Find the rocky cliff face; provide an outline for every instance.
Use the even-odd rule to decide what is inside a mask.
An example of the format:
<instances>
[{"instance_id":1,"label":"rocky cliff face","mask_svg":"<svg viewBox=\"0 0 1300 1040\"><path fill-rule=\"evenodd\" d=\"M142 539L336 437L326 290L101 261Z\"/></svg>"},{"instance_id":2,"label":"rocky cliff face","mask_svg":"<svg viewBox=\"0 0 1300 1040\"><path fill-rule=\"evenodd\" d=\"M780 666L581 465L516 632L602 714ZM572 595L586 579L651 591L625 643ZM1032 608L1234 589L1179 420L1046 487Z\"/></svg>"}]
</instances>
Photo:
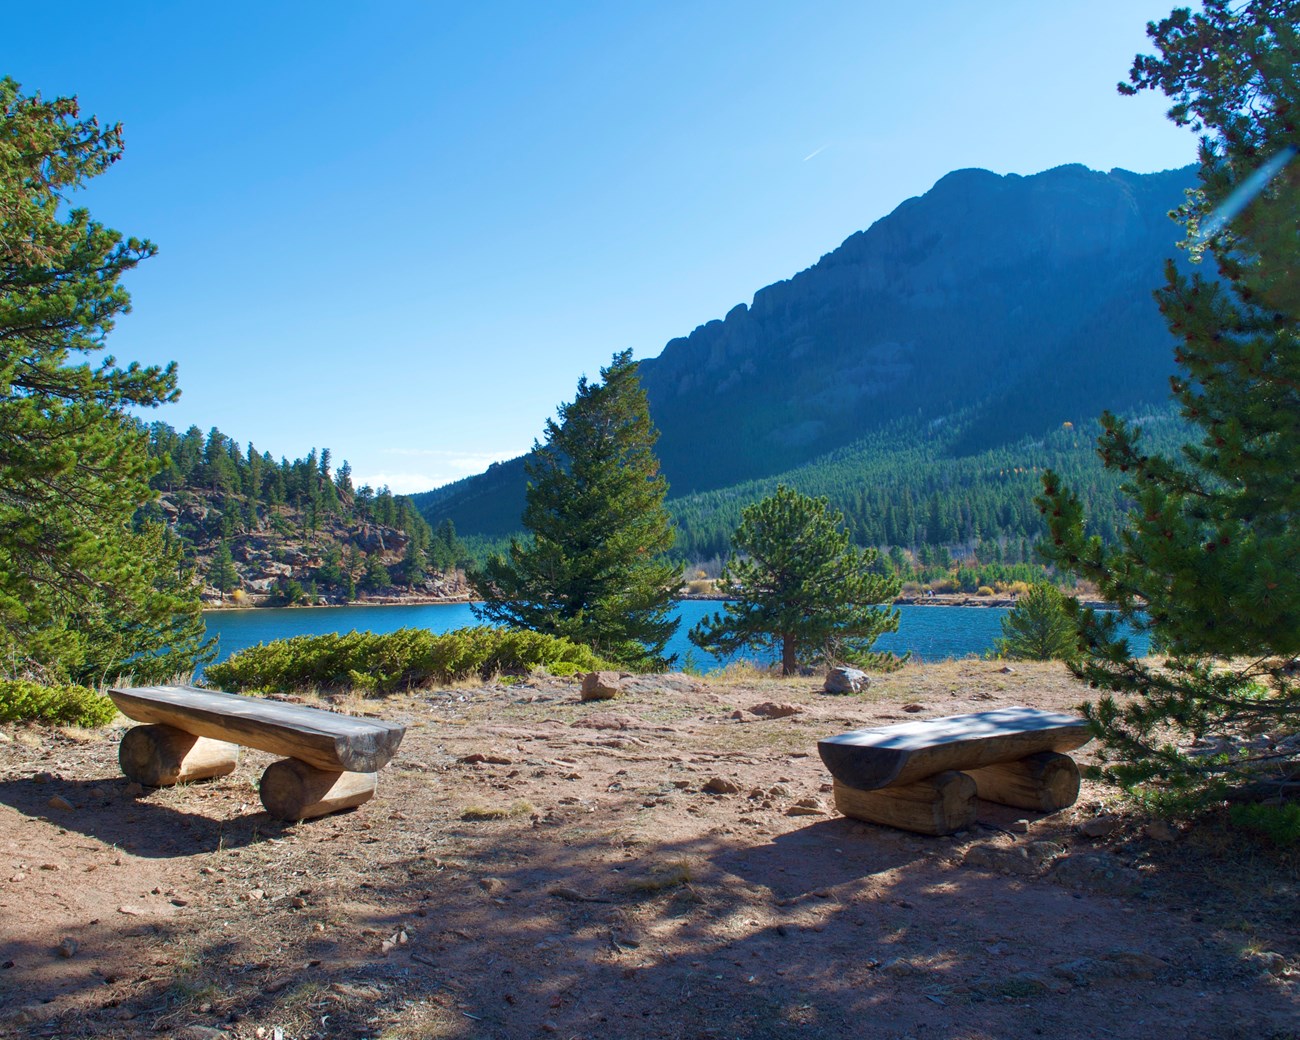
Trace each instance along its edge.
<instances>
[{"instance_id":1,"label":"rocky cliff face","mask_svg":"<svg viewBox=\"0 0 1300 1040\"><path fill-rule=\"evenodd\" d=\"M414 585L393 582L348 598L346 577L337 573L339 562L357 567L354 579L361 577L361 562L372 556L393 573L399 572L409 539L403 530L373 523L359 523L332 516L318 517L315 528L308 531L304 515L282 506L270 518L261 518L255 529L233 533L224 538L211 531L213 516L219 518L228 504L220 494L192 489L160 497L157 506L160 517L187 546L187 556L202 587L201 597L206 607L247 607L293 603L312 605L338 605L350 602L416 602L466 599L470 593L462 572L429 572L424 580ZM223 541L230 553L234 576L232 587L224 593L212 584L214 560ZM335 572L323 571L333 555L336 559ZM346 557L352 548L360 554L350 561Z\"/></svg>"},{"instance_id":2,"label":"rocky cliff face","mask_svg":"<svg viewBox=\"0 0 1300 1040\"><path fill-rule=\"evenodd\" d=\"M1098 173L1075 164L1029 177L958 170L792 278L760 290L751 302L667 345L660 357L643 362L641 373L662 438L658 449L675 494L781 470L857 438L892 418L976 407L996 417L975 435L986 440L1011 439L1042 426L1164 397L1170 364L1167 334L1150 298L1180 232L1167 215L1194 181L1192 168L1156 174ZM723 449L701 453L700 444L720 445Z\"/></svg>"}]
</instances>

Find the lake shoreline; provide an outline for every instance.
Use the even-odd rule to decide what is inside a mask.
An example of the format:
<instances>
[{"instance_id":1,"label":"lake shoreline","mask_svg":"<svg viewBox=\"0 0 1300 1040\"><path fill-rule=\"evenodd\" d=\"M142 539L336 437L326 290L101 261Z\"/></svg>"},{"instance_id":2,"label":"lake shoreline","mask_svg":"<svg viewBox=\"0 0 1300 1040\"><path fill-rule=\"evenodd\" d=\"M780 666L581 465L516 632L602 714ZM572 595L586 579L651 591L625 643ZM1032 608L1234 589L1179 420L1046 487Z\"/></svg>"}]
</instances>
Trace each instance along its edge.
<instances>
[{"instance_id":1,"label":"lake shoreline","mask_svg":"<svg viewBox=\"0 0 1300 1040\"><path fill-rule=\"evenodd\" d=\"M331 602L308 604L277 604L265 602L238 603L222 602L212 603L206 601L201 609L205 612L243 611L267 609L297 609L312 610L344 607L423 606L477 602L467 594L441 597L413 595L408 596L374 597L345 602ZM946 593L929 596L902 595L892 601L893 606L993 608L1011 609L1016 606L1016 598L1004 596L984 596ZM675 598L680 601L703 602L723 602L729 598L720 594L684 594ZM1081 599L1080 604L1087 608L1102 610L1114 609L1113 604L1093 599Z\"/></svg>"}]
</instances>

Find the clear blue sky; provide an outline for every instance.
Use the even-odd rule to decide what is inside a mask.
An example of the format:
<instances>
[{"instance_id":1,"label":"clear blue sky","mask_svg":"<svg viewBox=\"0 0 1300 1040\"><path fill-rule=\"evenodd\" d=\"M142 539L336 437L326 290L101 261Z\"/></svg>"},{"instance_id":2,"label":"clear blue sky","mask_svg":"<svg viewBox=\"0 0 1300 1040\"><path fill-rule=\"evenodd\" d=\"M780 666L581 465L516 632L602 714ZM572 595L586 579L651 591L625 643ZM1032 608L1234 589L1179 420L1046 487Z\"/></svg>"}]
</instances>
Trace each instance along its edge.
<instances>
[{"instance_id":1,"label":"clear blue sky","mask_svg":"<svg viewBox=\"0 0 1300 1040\"><path fill-rule=\"evenodd\" d=\"M119 361L179 362L183 400L153 414L182 430L195 423L290 458L327 446L359 479L403 493L429 489L525 451L578 381L628 346L641 358L799 270L957 167L1028 174L1069 162L1147 172L1194 161L1195 139L1165 121L1163 97L1120 98L1114 88L1146 41L1145 22L1168 14L1171 0L851 2L435 3L109 3L72 1L56 9L33 3L6 8L2 71L44 95L78 94L85 112L126 124L127 156L79 198L99 220L157 243L161 253L128 277L135 307L109 341Z\"/></svg>"}]
</instances>

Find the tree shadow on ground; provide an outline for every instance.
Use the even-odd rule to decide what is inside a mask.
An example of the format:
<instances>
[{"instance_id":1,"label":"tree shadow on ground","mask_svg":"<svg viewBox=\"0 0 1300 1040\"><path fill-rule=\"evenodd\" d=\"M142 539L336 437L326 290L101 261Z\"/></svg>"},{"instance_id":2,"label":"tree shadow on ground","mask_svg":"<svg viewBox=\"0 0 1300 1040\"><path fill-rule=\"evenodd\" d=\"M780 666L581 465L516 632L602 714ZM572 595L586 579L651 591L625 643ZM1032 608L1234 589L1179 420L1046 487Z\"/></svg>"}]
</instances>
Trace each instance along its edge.
<instances>
[{"instance_id":1,"label":"tree shadow on ground","mask_svg":"<svg viewBox=\"0 0 1300 1040\"><path fill-rule=\"evenodd\" d=\"M130 782L119 776L101 779L52 779L38 783L30 779L0 780L0 802L31 819L38 819L149 859L180 858L250 845L282 834L287 826L259 810L226 820L180 807L190 787L201 791L205 787L222 798L228 793L207 785L180 785L173 789L146 789L139 797L126 793ZM261 808L253 794L247 806Z\"/></svg>"},{"instance_id":2,"label":"tree shadow on ground","mask_svg":"<svg viewBox=\"0 0 1300 1040\"><path fill-rule=\"evenodd\" d=\"M675 1037L1141 1037L1153 1035L1281 1037L1279 1022L1294 1009L1170 917L1121 900L1073 892L1045 878L1011 878L952 867L949 843L829 819L774 837L719 833L680 841L626 840L617 829L596 825L583 836L523 819L470 825L443 822L437 836L459 854L375 855L328 876L312 865L329 854L319 830L303 823L278 870L282 884L230 933L197 941L180 920L135 930L142 973L129 992L74 1022L31 1023L32 1033L126 1037L148 1030L175 1033L195 1025L249 1035L257 1027L295 1037ZM1054 969L1129 948L1153 950L1165 966L1073 982ZM84 986L107 986L89 967Z\"/></svg>"}]
</instances>

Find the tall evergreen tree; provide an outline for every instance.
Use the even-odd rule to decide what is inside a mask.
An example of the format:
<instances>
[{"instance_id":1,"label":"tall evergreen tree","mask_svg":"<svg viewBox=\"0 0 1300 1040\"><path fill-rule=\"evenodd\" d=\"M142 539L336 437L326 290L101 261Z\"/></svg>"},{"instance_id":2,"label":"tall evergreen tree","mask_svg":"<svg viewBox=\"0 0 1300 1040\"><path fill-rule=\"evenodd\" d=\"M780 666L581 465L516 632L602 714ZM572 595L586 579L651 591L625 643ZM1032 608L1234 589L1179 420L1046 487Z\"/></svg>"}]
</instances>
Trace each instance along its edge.
<instances>
[{"instance_id":1,"label":"tall evergreen tree","mask_svg":"<svg viewBox=\"0 0 1300 1040\"><path fill-rule=\"evenodd\" d=\"M409 537L401 567L402 578L408 587L412 587L424 581L427 574L427 563L426 556L418 538L414 537Z\"/></svg>"},{"instance_id":2,"label":"tall evergreen tree","mask_svg":"<svg viewBox=\"0 0 1300 1040\"><path fill-rule=\"evenodd\" d=\"M72 193L121 157L122 129L80 117L75 99L23 95L17 82L0 78L0 650L16 670L73 677L108 676L130 659L176 645L196 651L188 636L200 615L196 589L175 583L173 562L150 551L154 536L132 530L132 514L153 496L148 482L157 468L147 456L148 432L124 413L128 406L152 406L177 397L175 367L118 366L110 356L93 365L85 359L101 350L117 316L130 306L119 278L156 250L150 242L126 238L94 221L84 209L64 209Z\"/></svg>"},{"instance_id":3,"label":"tall evergreen tree","mask_svg":"<svg viewBox=\"0 0 1300 1040\"><path fill-rule=\"evenodd\" d=\"M672 602L681 585L679 569L662 557L672 547L674 532L663 504L668 488L653 450L657 435L630 351L617 353L597 384L580 379L575 400L559 408L559 420L546 423L546 444L536 444L526 465L529 478L523 521L531 539L512 539L507 556L496 555L469 577L483 604L474 610L484 620L563 636L591 646L599 655L635 668L665 668L664 648L679 624L672 616Z\"/></svg>"},{"instance_id":4,"label":"tall evergreen tree","mask_svg":"<svg viewBox=\"0 0 1300 1040\"><path fill-rule=\"evenodd\" d=\"M1300 646L1300 493L1300 302L1300 162L1291 162L1234 218L1219 228L1220 218L1234 209L1300 147L1300 2L1296 0L1208 0L1199 14L1182 9L1147 30L1160 54L1137 57L1123 93L1160 88L1175 101L1169 117L1201 133L1201 191L1182 211L1194 252L1209 244L1221 278L1180 275L1170 263L1167 283L1156 298L1177 343L1174 396L1200 438L1175 457L1148 453L1137 428L1106 415L1098 448L1106 467L1126 474L1126 490L1135 503L1120 543L1109 547L1085 536L1080 502L1055 474L1046 474L1040 505L1049 518L1049 554L1058 564L1095 582L1118 616L1077 610L1088 655L1077 671L1106 695L1088 711L1105 742L1111 779L1176 799L1208 796L1253 773L1250 751L1229 761L1187 753L1192 737L1211 732L1292 731L1300 726L1300 695L1295 676ZM1148 631L1165 659L1161 668L1133 659L1119 623Z\"/></svg>"},{"instance_id":5,"label":"tall evergreen tree","mask_svg":"<svg viewBox=\"0 0 1300 1040\"><path fill-rule=\"evenodd\" d=\"M218 545L210 563L207 574L208 582L224 595L238 587L239 581L239 575L234 565L229 543L223 539Z\"/></svg>"},{"instance_id":6,"label":"tall evergreen tree","mask_svg":"<svg viewBox=\"0 0 1300 1040\"><path fill-rule=\"evenodd\" d=\"M898 595L899 580L872 572L877 550L852 547L840 513L830 511L826 498L815 499L780 485L772 496L743 510L741 523L732 537L733 553L723 570L719 588L729 599L723 611L701 621L690 632L691 641L711 652L729 654L745 648L772 648L780 650L783 675L793 674L801 662L836 661L878 667L896 662L894 656L870 649L880 634L898 629L898 610L876 606Z\"/></svg>"}]
</instances>

